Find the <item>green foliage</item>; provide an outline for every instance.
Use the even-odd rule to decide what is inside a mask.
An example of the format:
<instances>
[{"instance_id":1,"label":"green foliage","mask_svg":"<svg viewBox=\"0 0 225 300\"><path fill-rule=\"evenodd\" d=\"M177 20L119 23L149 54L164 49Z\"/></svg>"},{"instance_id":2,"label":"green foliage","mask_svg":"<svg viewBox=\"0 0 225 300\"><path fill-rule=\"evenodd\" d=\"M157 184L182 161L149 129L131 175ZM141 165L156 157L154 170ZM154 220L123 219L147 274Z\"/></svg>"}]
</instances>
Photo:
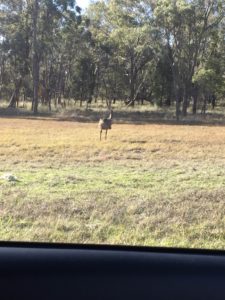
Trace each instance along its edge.
<instances>
[{"instance_id":1,"label":"green foliage","mask_svg":"<svg viewBox=\"0 0 225 300\"><path fill-rule=\"evenodd\" d=\"M181 104L184 115L187 113L188 103L193 104L193 90L200 90L204 93L216 94L222 102L224 95L225 54L224 35L225 29L224 20L225 9L223 0L208 1L194 0L161 0L157 1L149 0L139 1L123 0L95 1L89 5L87 12L83 14L74 0L39 0L39 11L37 23L37 44L35 49L38 59L40 84L49 91L49 97L55 98L56 105L61 103L61 98L75 98L85 102L92 97L100 97L110 101L115 98L123 100L129 98L130 103L134 105L136 100L144 99L161 105L177 103L175 114L179 114ZM0 9L0 75L1 91L5 91L7 98L18 86L18 80L22 79L19 95L24 90L26 95L31 95L33 80L33 5L33 1L12 1L4 0ZM201 96L197 95L196 101L200 102Z\"/></svg>"},{"instance_id":2,"label":"green foliage","mask_svg":"<svg viewBox=\"0 0 225 300\"><path fill-rule=\"evenodd\" d=\"M214 70L210 69L206 69L208 70L201 68L203 69L200 69L194 74L193 79L193 83L197 83L204 86L207 85L208 88L212 83L213 85L213 81L216 75Z\"/></svg>"}]
</instances>

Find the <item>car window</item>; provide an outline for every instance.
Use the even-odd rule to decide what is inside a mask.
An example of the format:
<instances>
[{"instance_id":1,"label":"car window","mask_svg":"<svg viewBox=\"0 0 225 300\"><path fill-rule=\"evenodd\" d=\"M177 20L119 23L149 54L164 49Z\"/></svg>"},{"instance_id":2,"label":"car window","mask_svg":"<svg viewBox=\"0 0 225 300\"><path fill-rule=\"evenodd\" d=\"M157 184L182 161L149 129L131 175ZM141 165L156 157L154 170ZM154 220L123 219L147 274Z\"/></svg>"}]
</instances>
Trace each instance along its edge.
<instances>
[{"instance_id":1,"label":"car window","mask_svg":"<svg viewBox=\"0 0 225 300\"><path fill-rule=\"evenodd\" d=\"M174 0L142 0L75 1L71 0L1 0L0 5L0 228L1 240L156 246L196 248L224 248L225 147L225 4L223 0Z\"/></svg>"}]
</instances>

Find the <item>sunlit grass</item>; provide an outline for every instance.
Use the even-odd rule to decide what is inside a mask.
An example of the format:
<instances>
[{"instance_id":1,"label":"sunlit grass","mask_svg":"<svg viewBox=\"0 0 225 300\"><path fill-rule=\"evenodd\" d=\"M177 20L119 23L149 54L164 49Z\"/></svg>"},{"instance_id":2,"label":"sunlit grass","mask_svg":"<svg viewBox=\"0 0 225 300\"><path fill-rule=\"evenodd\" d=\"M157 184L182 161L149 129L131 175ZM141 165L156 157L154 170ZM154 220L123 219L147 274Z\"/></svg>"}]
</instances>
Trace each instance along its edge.
<instances>
[{"instance_id":1,"label":"sunlit grass","mask_svg":"<svg viewBox=\"0 0 225 300\"><path fill-rule=\"evenodd\" d=\"M100 142L97 123L82 123L62 121L51 119L25 119L5 118L0 120L0 176L8 172L17 175L18 181L10 183L0 178L0 240L20 240L91 243L106 243L193 247L224 248L225 234L224 200L225 192L225 126L195 126L148 124L144 125L126 124L117 124L116 119L107 139Z\"/></svg>"}]
</instances>

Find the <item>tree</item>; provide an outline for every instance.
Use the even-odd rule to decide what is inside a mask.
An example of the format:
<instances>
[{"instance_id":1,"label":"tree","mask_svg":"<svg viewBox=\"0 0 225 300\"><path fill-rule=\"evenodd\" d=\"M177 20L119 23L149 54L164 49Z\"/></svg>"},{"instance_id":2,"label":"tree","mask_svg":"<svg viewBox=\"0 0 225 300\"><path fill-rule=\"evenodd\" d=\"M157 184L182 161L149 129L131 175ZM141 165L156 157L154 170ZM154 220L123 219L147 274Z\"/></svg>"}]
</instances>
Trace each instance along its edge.
<instances>
[{"instance_id":1,"label":"tree","mask_svg":"<svg viewBox=\"0 0 225 300\"><path fill-rule=\"evenodd\" d=\"M33 7L33 47L32 52L33 52L32 56L33 64L33 94L32 109L35 115L38 111L38 100L39 80L39 63L40 63L38 55L38 51L37 34L37 27L39 8L39 0L34 0Z\"/></svg>"},{"instance_id":2,"label":"tree","mask_svg":"<svg viewBox=\"0 0 225 300\"><path fill-rule=\"evenodd\" d=\"M36 115L40 103L47 106L51 109L51 99L55 98L55 105L66 105L65 99L79 99L81 106L84 100L88 106L92 99L103 98L110 107L110 101L125 100L127 105L134 105L135 101L154 101L158 106L176 104L175 110L177 121L181 114L186 115L191 104L193 113L196 113L204 93L209 99L213 95L218 99L223 99L225 94L225 84L224 80L225 68L224 23L225 5L223 0L145 0L141 1L133 0L120 0L96 1L90 4L88 11L84 16L74 0L2 0L0 7L0 96L10 97L9 106L15 108L22 93L32 99L32 110Z\"/></svg>"},{"instance_id":3,"label":"tree","mask_svg":"<svg viewBox=\"0 0 225 300\"><path fill-rule=\"evenodd\" d=\"M153 12L156 18L156 23L163 37L165 46L167 46L171 55L171 59L168 55L173 75L174 87L174 91L176 99L176 116L179 120L180 108L180 102L183 101L183 106L182 111L184 116L187 114L188 100L192 83L192 79L196 68L198 67L200 62L204 57L206 48L210 41L211 33L214 27L218 26L224 16L224 9L222 1L200 1L202 0L189 1L181 0L177 1L161 0L156 2L152 1Z\"/></svg>"},{"instance_id":4,"label":"tree","mask_svg":"<svg viewBox=\"0 0 225 300\"><path fill-rule=\"evenodd\" d=\"M2 1L0 15L1 29L0 27L1 42L0 46L2 53L3 64L1 71L1 77L4 85L7 86L12 85L13 89L12 95L10 99L9 107L15 107L18 102L19 94L25 77L29 72L29 59L30 47L29 38L30 32L28 16L28 12L29 4L21 0L19 1ZM14 12L12 15L12 11Z\"/></svg>"}]
</instances>

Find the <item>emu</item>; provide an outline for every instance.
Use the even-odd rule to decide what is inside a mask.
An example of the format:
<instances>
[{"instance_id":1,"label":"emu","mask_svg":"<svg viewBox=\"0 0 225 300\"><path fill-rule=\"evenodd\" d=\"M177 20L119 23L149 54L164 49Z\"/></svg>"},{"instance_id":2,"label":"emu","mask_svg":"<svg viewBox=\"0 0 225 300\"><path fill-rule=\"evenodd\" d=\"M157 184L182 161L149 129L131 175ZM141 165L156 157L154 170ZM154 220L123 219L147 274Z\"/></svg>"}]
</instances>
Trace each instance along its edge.
<instances>
[{"instance_id":1,"label":"emu","mask_svg":"<svg viewBox=\"0 0 225 300\"><path fill-rule=\"evenodd\" d=\"M110 114L108 118L100 119L99 122L100 136L100 140L101 142L102 131L105 130L105 139L107 139L107 131L110 130L111 130L112 120L113 116L113 112L114 111L110 110Z\"/></svg>"}]
</instances>

